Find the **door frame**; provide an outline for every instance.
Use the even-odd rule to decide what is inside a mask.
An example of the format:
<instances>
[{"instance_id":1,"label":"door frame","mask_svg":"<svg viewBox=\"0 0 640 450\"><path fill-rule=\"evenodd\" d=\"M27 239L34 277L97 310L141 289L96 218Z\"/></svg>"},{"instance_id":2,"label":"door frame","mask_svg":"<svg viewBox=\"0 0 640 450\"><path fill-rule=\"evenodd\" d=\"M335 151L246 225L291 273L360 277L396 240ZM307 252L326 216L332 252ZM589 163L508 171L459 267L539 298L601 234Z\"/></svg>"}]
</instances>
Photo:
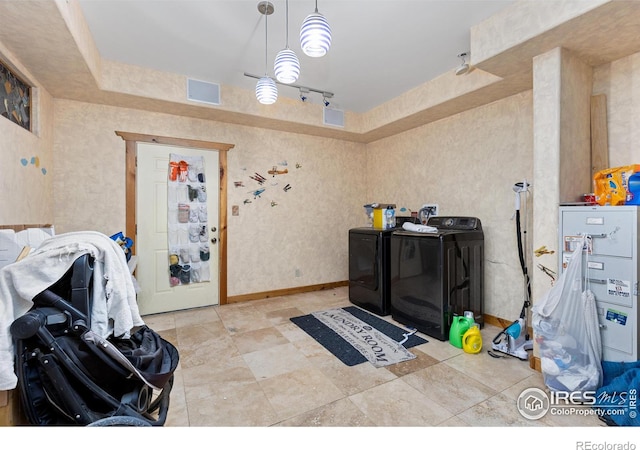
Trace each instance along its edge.
<instances>
[{"instance_id":1,"label":"door frame","mask_svg":"<svg viewBox=\"0 0 640 450\"><path fill-rule=\"evenodd\" d=\"M137 224L136 186L137 168L137 142L152 143L205 150L219 151L219 197L218 201L219 217L219 234L218 238L219 248L219 305L227 304L227 199L228 192L227 185L227 152L236 145L224 143L143 134L120 131L114 132L126 142L126 189L125 193L126 199L126 213L125 236L136 236ZM135 239L131 252L135 255Z\"/></svg>"}]
</instances>

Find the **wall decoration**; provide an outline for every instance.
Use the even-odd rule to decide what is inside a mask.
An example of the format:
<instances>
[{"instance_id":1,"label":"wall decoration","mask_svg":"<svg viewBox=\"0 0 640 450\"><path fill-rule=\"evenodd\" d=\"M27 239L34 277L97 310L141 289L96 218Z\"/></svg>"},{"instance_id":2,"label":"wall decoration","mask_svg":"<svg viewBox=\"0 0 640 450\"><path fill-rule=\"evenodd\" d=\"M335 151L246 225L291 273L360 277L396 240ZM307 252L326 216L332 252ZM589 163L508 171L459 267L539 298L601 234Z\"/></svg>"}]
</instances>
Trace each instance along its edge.
<instances>
[{"instance_id":1,"label":"wall decoration","mask_svg":"<svg viewBox=\"0 0 640 450\"><path fill-rule=\"evenodd\" d=\"M0 114L13 122L30 131L31 127L31 88L23 82L4 64L0 61Z\"/></svg>"},{"instance_id":2,"label":"wall decoration","mask_svg":"<svg viewBox=\"0 0 640 450\"><path fill-rule=\"evenodd\" d=\"M30 164L40 169L42 175L46 175L47 171L45 167L40 168L40 162L39 157L37 156L32 156L29 161L27 158L21 158L20 161L21 165L25 167L29 165Z\"/></svg>"},{"instance_id":3,"label":"wall decoration","mask_svg":"<svg viewBox=\"0 0 640 450\"><path fill-rule=\"evenodd\" d=\"M284 160L274 165L266 172L271 176L271 180L268 184L273 187L279 185L278 178L283 176L287 177L290 173L287 167L289 163L285 160ZM250 179L258 183L259 187L248 192L253 195L254 200L261 198L263 194L267 191L267 187L263 187L268 180L258 172L254 172L254 174L249 176ZM276 198L270 198L270 204L273 208L279 204ZM291 183L287 183L282 189L285 193L292 189ZM244 187L243 181L236 181L234 183L236 187ZM245 205L253 202L248 198L243 201ZM300 169L302 166L298 163L295 164L296 169ZM275 191L269 190L269 196L274 197L271 193ZM243 168L244 172L247 169ZM268 189L272 189L270 186Z\"/></svg>"},{"instance_id":4,"label":"wall decoration","mask_svg":"<svg viewBox=\"0 0 640 450\"><path fill-rule=\"evenodd\" d=\"M266 178L265 178L261 175L257 173L254 174L256 175L251 175L250 178L256 181L261 185L265 183L266 182Z\"/></svg>"},{"instance_id":5,"label":"wall decoration","mask_svg":"<svg viewBox=\"0 0 640 450\"><path fill-rule=\"evenodd\" d=\"M277 166L273 166L273 168L267 172L274 177L277 175L287 174L288 173L288 169L279 170Z\"/></svg>"},{"instance_id":6,"label":"wall decoration","mask_svg":"<svg viewBox=\"0 0 640 450\"><path fill-rule=\"evenodd\" d=\"M262 194L265 190L264 187L263 189L260 189L253 191L252 192L254 196L254 199L259 198L260 198Z\"/></svg>"},{"instance_id":7,"label":"wall decoration","mask_svg":"<svg viewBox=\"0 0 640 450\"><path fill-rule=\"evenodd\" d=\"M203 157L190 157L171 154L168 173L168 243L169 255L168 268L170 285L175 286L210 281L209 259L210 255L207 213L207 193Z\"/></svg>"}]
</instances>

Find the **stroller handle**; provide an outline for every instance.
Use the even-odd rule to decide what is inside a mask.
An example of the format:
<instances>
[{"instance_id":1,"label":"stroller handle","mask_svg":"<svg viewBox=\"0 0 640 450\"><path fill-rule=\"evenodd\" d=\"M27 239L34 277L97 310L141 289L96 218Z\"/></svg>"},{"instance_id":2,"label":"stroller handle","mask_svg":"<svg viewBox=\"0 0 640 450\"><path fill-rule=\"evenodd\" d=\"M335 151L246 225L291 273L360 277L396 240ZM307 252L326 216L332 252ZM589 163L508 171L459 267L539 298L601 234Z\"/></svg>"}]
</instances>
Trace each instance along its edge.
<instances>
[{"instance_id":1,"label":"stroller handle","mask_svg":"<svg viewBox=\"0 0 640 450\"><path fill-rule=\"evenodd\" d=\"M88 324L87 314L77 309L62 297L56 294L50 290L46 289L36 296L34 299L35 304L51 306L66 312L71 315L72 319L75 321L83 321Z\"/></svg>"},{"instance_id":2,"label":"stroller handle","mask_svg":"<svg viewBox=\"0 0 640 450\"><path fill-rule=\"evenodd\" d=\"M35 336L41 327L46 325L47 321L47 317L45 313L37 309L28 312L14 321L10 327L10 332L14 339L27 339Z\"/></svg>"}]
</instances>

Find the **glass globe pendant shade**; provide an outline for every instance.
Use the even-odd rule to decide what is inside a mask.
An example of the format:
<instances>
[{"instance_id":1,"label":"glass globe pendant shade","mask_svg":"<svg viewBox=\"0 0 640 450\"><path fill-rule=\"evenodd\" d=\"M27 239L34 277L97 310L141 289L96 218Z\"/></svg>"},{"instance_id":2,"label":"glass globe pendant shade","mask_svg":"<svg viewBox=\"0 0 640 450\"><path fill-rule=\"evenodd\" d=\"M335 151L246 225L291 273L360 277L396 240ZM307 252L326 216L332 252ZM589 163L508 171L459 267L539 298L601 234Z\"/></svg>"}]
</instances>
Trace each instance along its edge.
<instances>
[{"instance_id":1,"label":"glass globe pendant shade","mask_svg":"<svg viewBox=\"0 0 640 450\"><path fill-rule=\"evenodd\" d=\"M257 81L256 88L256 97L258 101L262 104L269 105L275 103L277 99L278 93L276 84L274 80L267 76L264 76Z\"/></svg>"},{"instance_id":2,"label":"glass globe pendant shade","mask_svg":"<svg viewBox=\"0 0 640 450\"><path fill-rule=\"evenodd\" d=\"M298 57L292 50L287 47L279 52L276 57L274 65L274 70L276 78L280 83L290 84L296 82L300 73L300 65Z\"/></svg>"},{"instance_id":3,"label":"glass globe pendant shade","mask_svg":"<svg viewBox=\"0 0 640 450\"><path fill-rule=\"evenodd\" d=\"M300 41L303 52L310 57L321 57L325 55L331 46L331 29L326 19L323 15L318 13L316 8L316 11L306 17L302 24L300 32Z\"/></svg>"}]
</instances>

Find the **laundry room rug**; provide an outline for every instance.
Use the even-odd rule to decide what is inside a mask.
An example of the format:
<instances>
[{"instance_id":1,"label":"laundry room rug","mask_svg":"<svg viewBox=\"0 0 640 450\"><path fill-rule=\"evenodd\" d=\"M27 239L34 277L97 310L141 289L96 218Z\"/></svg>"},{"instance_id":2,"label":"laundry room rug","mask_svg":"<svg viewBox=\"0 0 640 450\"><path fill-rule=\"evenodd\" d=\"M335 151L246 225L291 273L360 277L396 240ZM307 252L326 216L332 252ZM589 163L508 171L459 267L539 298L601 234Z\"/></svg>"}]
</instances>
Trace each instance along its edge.
<instances>
[{"instance_id":1,"label":"laundry room rug","mask_svg":"<svg viewBox=\"0 0 640 450\"><path fill-rule=\"evenodd\" d=\"M416 335L410 330L406 330L390 323L355 306L331 309L291 318L290 320L312 337L343 362L346 366L353 366L368 361L376 367L381 367L413 359L417 357L406 349L429 341Z\"/></svg>"}]
</instances>

